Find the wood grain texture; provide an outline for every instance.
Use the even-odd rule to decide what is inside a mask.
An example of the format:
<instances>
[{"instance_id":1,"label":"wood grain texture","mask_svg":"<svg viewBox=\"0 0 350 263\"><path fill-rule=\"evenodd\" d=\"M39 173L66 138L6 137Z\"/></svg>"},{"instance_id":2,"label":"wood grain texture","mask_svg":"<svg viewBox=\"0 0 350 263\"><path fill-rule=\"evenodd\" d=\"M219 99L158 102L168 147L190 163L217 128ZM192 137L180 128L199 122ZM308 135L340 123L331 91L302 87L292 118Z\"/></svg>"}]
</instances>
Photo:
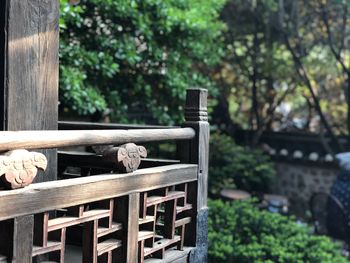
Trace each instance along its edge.
<instances>
[{"instance_id":1,"label":"wood grain texture","mask_svg":"<svg viewBox=\"0 0 350 263\"><path fill-rule=\"evenodd\" d=\"M185 125L186 127L190 127L194 129L196 133L196 137L190 142L189 157L189 163L198 164L198 178L197 209L198 211L203 208L207 207L207 196L208 188L207 190L208 178L209 144L210 131L209 124L207 121L207 101L207 90L203 89L189 89L187 92L186 104L185 109L185 116L186 120Z\"/></svg>"},{"instance_id":2,"label":"wood grain texture","mask_svg":"<svg viewBox=\"0 0 350 263\"><path fill-rule=\"evenodd\" d=\"M117 147L112 147L106 150L102 153L104 158L105 159L115 163L119 172L126 173L132 172L136 171L139 167L141 163L141 158L147 158L147 151L145 147L137 145L133 143L128 143Z\"/></svg>"},{"instance_id":3,"label":"wood grain texture","mask_svg":"<svg viewBox=\"0 0 350 263\"><path fill-rule=\"evenodd\" d=\"M63 121L59 121L58 124L58 129L61 130L96 130L103 129L101 130L110 129L116 130L119 129L161 129L180 128L178 127L174 126L170 126L148 125L131 124L109 123L103 123L85 122Z\"/></svg>"},{"instance_id":4,"label":"wood grain texture","mask_svg":"<svg viewBox=\"0 0 350 263\"><path fill-rule=\"evenodd\" d=\"M188 263L188 256L191 251L194 248L190 247L185 247L183 251L173 250L171 250L165 251L165 254L163 259L150 258L150 259L145 260L145 263Z\"/></svg>"},{"instance_id":5,"label":"wood grain texture","mask_svg":"<svg viewBox=\"0 0 350 263\"><path fill-rule=\"evenodd\" d=\"M195 135L193 128L176 128L174 129L125 130L89 130L83 131L79 130L65 131L52 131L48 130L42 131L24 131L10 132L8 131L0 132L0 151L5 151L17 149L38 149L55 148L71 146L84 146L110 144L114 144L118 145L126 143L153 142L160 141L175 140L192 139Z\"/></svg>"},{"instance_id":6,"label":"wood grain texture","mask_svg":"<svg viewBox=\"0 0 350 263\"><path fill-rule=\"evenodd\" d=\"M209 136L209 124L207 120L207 90L203 89L189 89L187 93L185 111L185 126L193 128L196 132L196 137L190 141L189 145L184 144L180 145L180 154L182 151L182 159L189 163L198 164L198 181L188 184L188 202L192 204L194 208L191 215L193 220L186 226L185 237L185 245L190 246L196 246L196 251L193 253L197 253L196 258L195 262L207 262L207 250L208 242L206 233L208 232L207 225L203 223L199 224L203 220L200 216L202 210L207 210L208 176Z\"/></svg>"},{"instance_id":7,"label":"wood grain texture","mask_svg":"<svg viewBox=\"0 0 350 263\"><path fill-rule=\"evenodd\" d=\"M33 184L23 189L8 191L0 191L0 221L9 218L48 211L64 207L68 207L72 206L125 195L130 193L139 192L144 192L176 184L191 182L197 179L197 165L192 165L178 164L166 166L139 170L133 173L127 174L110 174L58 181Z\"/></svg>"},{"instance_id":8,"label":"wood grain texture","mask_svg":"<svg viewBox=\"0 0 350 263\"><path fill-rule=\"evenodd\" d=\"M5 0L0 2L0 12L4 12L5 21L0 22L1 30L0 51L4 59L0 68L0 94L1 103L0 116L2 130L57 130L58 74L58 61L59 29L58 25L59 11L59 0ZM31 262L33 230L33 216L26 216L14 219L13 226L13 249L12 262ZM56 151L51 149L42 151L48 158L49 166L45 178L41 172L37 177L35 181L56 180L57 160Z\"/></svg>"},{"instance_id":9,"label":"wood grain texture","mask_svg":"<svg viewBox=\"0 0 350 263\"><path fill-rule=\"evenodd\" d=\"M57 129L58 77L58 47L59 29L58 25L59 11L59 0L8 0L7 39L6 68L6 85L7 111L5 114L7 122L7 130L26 130L31 129L36 130Z\"/></svg>"},{"instance_id":10,"label":"wood grain texture","mask_svg":"<svg viewBox=\"0 0 350 263\"><path fill-rule=\"evenodd\" d=\"M32 261L33 238L34 218L31 214L30 216L25 216L19 217L14 219L13 238L13 246L12 263L31 263Z\"/></svg>"},{"instance_id":11,"label":"wood grain texture","mask_svg":"<svg viewBox=\"0 0 350 263\"><path fill-rule=\"evenodd\" d=\"M139 212L140 198L140 194L138 193L134 193L129 195L128 216L127 237L126 250L127 248L126 262L135 263L139 262L138 261L138 245L139 223Z\"/></svg>"},{"instance_id":12,"label":"wood grain texture","mask_svg":"<svg viewBox=\"0 0 350 263\"><path fill-rule=\"evenodd\" d=\"M59 28L58 24L59 12L59 0L6 0L7 4L6 38L5 67L4 97L4 106L2 113L4 120L3 128L6 130L16 131L21 130L57 130L58 110L58 62ZM55 150L44 150L43 153L47 156L49 164L44 178L42 172L36 179L37 182L53 180L57 178L56 173L57 159Z\"/></svg>"},{"instance_id":13,"label":"wood grain texture","mask_svg":"<svg viewBox=\"0 0 350 263\"><path fill-rule=\"evenodd\" d=\"M86 223L84 223L83 234L83 263L97 263L98 254L97 251L97 245L98 241L97 236L98 220L94 220Z\"/></svg>"},{"instance_id":14,"label":"wood grain texture","mask_svg":"<svg viewBox=\"0 0 350 263\"><path fill-rule=\"evenodd\" d=\"M92 153L82 152L62 151L58 151L58 166L63 169L67 166L93 168L102 169L117 170L117 166L116 166L115 162L109 161L105 159L100 155L97 155ZM153 159L148 158L146 159L142 158L141 163L139 168L149 168L158 166L162 166L176 164L180 163L180 160Z\"/></svg>"}]
</instances>

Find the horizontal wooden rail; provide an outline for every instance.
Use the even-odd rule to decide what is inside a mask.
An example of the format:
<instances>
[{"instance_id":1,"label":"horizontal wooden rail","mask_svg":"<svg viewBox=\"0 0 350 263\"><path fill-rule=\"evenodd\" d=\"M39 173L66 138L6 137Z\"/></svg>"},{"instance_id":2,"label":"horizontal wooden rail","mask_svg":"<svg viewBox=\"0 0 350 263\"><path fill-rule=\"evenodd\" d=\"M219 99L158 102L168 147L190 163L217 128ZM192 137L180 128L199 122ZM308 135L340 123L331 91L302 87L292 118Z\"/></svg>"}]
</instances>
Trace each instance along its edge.
<instances>
[{"instance_id":1,"label":"horizontal wooden rail","mask_svg":"<svg viewBox=\"0 0 350 263\"><path fill-rule=\"evenodd\" d=\"M59 121L58 124L58 129L61 130L88 130L119 129L163 129L178 128L180 127L172 126L149 125L135 124L130 124L108 123L103 123L87 122L65 121Z\"/></svg>"},{"instance_id":2,"label":"horizontal wooden rail","mask_svg":"<svg viewBox=\"0 0 350 263\"><path fill-rule=\"evenodd\" d=\"M7 151L17 149L38 149L57 148L71 146L80 146L110 144L117 144L147 142L151 142L173 140L183 140L195 138L195 131L191 128L173 128L171 129L146 129L124 130L81 130L59 131L6 131L0 132L0 151Z\"/></svg>"},{"instance_id":3,"label":"horizontal wooden rail","mask_svg":"<svg viewBox=\"0 0 350 263\"><path fill-rule=\"evenodd\" d=\"M117 167L116 163L110 160L106 160L100 155L92 153L84 152L62 151L58 151L58 161L59 165L63 165L81 167L95 168L104 169L116 169ZM147 158L145 159L141 159L140 169L144 168L148 168L158 166L162 166L180 163L180 160L176 160L156 159Z\"/></svg>"},{"instance_id":4,"label":"horizontal wooden rail","mask_svg":"<svg viewBox=\"0 0 350 263\"><path fill-rule=\"evenodd\" d=\"M142 169L130 174L113 174L99 175L66 180L41 183L31 185L26 188L12 191L0 191L0 221L25 215L29 215L48 211L64 207L70 207L84 203L88 203L127 195L133 193L144 192L160 188L194 181L198 179L197 176L198 166L186 164L176 164L166 166Z\"/></svg>"}]
</instances>

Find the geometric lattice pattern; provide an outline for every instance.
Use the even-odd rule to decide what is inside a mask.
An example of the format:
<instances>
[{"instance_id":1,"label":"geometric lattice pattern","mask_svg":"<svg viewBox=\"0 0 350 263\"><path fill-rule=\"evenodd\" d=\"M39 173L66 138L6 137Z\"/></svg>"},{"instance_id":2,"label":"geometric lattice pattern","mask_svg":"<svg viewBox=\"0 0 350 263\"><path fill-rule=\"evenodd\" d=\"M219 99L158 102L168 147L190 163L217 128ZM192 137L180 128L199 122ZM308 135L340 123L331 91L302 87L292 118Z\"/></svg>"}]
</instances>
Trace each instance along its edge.
<instances>
[{"instance_id":1,"label":"geometric lattice pattern","mask_svg":"<svg viewBox=\"0 0 350 263\"><path fill-rule=\"evenodd\" d=\"M82 262L90 263L105 262L123 262L122 251L122 241L126 234L121 223L127 209L121 201L121 197L67 208L35 215L35 224L33 244L33 262L41 262L43 258L55 262L65 263L65 250L67 243L76 242L82 249ZM166 250L175 247L179 250L183 249L185 237L185 228L191 221L192 204L188 204L188 184L173 186L142 193L140 195L139 228L138 235L138 247L139 263L143 262L148 258L163 258ZM81 239L74 240L78 235Z\"/></svg>"},{"instance_id":2,"label":"geometric lattice pattern","mask_svg":"<svg viewBox=\"0 0 350 263\"><path fill-rule=\"evenodd\" d=\"M141 194L139 226L139 262L143 263L145 258L153 257L162 259L167 249L176 246L178 250L182 250L184 245L185 233L185 226L192 221L189 215L190 210L192 210L192 205L187 203L188 187L187 183L180 185L164 188Z\"/></svg>"},{"instance_id":3,"label":"geometric lattice pattern","mask_svg":"<svg viewBox=\"0 0 350 263\"><path fill-rule=\"evenodd\" d=\"M118 221L118 212L116 208L119 199L111 199L93 203L80 205L56 211L53 213L46 212L35 216L34 244L33 249L33 258L42 255L46 255L51 260L63 263L65 250L66 234L68 229L76 230L77 235L82 236L81 245L82 246L83 262L95 263L100 262L112 262L112 255L118 256L117 250L122 246L121 240L117 237L121 236L122 225Z\"/></svg>"}]
</instances>

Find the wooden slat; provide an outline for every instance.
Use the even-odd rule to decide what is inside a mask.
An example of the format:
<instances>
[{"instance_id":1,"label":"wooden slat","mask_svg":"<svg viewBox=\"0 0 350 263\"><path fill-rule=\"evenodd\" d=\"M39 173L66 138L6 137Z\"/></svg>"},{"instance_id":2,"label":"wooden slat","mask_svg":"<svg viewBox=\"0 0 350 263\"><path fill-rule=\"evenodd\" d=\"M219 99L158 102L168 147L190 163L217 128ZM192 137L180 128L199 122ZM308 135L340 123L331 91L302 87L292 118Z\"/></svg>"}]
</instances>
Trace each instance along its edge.
<instances>
[{"instance_id":1,"label":"wooden slat","mask_svg":"<svg viewBox=\"0 0 350 263\"><path fill-rule=\"evenodd\" d=\"M38 255L45 254L51 252L56 251L61 249L61 242L49 241L48 242L46 247L34 246L33 247L33 251L32 255L33 257Z\"/></svg>"},{"instance_id":2,"label":"wooden slat","mask_svg":"<svg viewBox=\"0 0 350 263\"><path fill-rule=\"evenodd\" d=\"M105 218L110 216L110 210L100 209L98 210L93 210L82 213L84 214L80 217L63 217L52 219L48 221L48 232L50 232L63 228L65 228L89 221L97 220L98 219Z\"/></svg>"},{"instance_id":3,"label":"wooden slat","mask_svg":"<svg viewBox=\"0 0 350 263\"><path fill-rule=\"evenodd\" d=\"M138 241L141 241L146 239L153 238L155 234L153 231L139 231L138 237Z\"/></svg>"},{"instance_id":4,"label":"wooden slat","mask_svg":"<svg viewBox=\"0 0 350 263\"><path fill-rule=\"evenodd\" d=\"M192 204L187 204L183 206L177 206L176 209L177 214L181 213L185 211L187 211L193 209L193 208Z\"/></svg>"},{"instance_id":5,"label":"wooden slat","mask_svg":"<svg viewBox=\"0 0 350 263\"><path fill-rule=\"evenodd\" d=\"M191 247L185 247L183 251L176 250L174 249L165 251L165 254L163 259L151 258L145 260L144 262L147 263L188 263L188 256L190 252L193 248ZM201 262L203 261L198 261Z\"/></svg>"},{"instance_id":6,"label":"wooden slat","mask_svg":"<svg viewBox=\"0 0 350 263\"><path fill-rule=\"evenodd\" d=\"M97 245L97 250L98 256L99 256L103 254L116 249L122 246L122 242L119 240L113 239L109 239L107 240L102 242Z\"/></svg>"},{"instance_id":7,"label":"wooden slat","mask_svg":"<svg viewBox=\"0 0 350 263\"><path fill-rule=\"evenodd\" d=\"M33 244L40 247L44 247L47 246L48 240L48 233L47 229L48 227L49 213L42 213L34 216L34 237Z\"/></svg>"},{"instance_id":8,"label":"wooden slat","mask_svg":"<svg viewBox=\"0 0 350 263\"><path fill-rule=\"evenodd\" d=\"M175 234L175 230L176 212L176 208L177 200L175 199L173 200L172 200L165 202L164 224L164 237L169 239L173 239Z\"/></svg>"},{"instance_id":9,"label":"wooden slat","mask_svg":"<svg viewBox=\"0 0 350 263\"><path fill-rule=\"evenodd\" d=\"M98 241L97 234L98 220L88 222L84 223L83 234L83 263L97 263L98 255L97 249Z\"/></svg>"},{"instance_id":10,"label":"wooden slat","mask_svg":"<svg viewBox=\"0 0 350 263\"><path fill-rule=\"evenodd\" d=\"M194 138L196 132L191 128L175 128L173 129L157 129L135 130L88 130L84 131L80 130L62 131L20 131L14 132L6 131L0 132L0 151L7 151L17 149L41 149L56 148L72 146L86 146L106 144L119 144L130 143L151 142L173 140L182 140Z\"/></svg>"},{"instance_id":11,"label":"wooden slat","mask_svg":"<svg viewBox=\"0 0 350 263\"><path fill-rule=\"evenodd\" d=\"M169 191L168 195L164 196L151 196L147 198L147 206L150 206L154 205L168 201L183 197L185 196L185 192L179 191Z\"/></svg>"},{"instance_id":12,"label":"wooden slat","mask_svg":"<svg viewBox=\"0 0 350 263\"><path fill-rule=\"evenodd\" d=\"M72 179L54 182L49 182L30 185L26 188L10 191L0 191L0 220L28 214L35 214L60 208L72 206L125 195L129 193L149 191L155 189L171 185L194 181L197 179L197 165L177 164L179 165L173 165L139 170L133 173L119 175L112 174L79 178L80 179Z\"/></svg>"},{"instance_id":13,"label":"wooden slat","mask_svg":"<svg viewBox=\"0 0 350 263\"><path fill-rule=\"evenodd\" d=\"M117 223L113 222L111 228L103 227L98 227L97 232L97 237L101 237L115 232L121 230L122 230L122 225L121 223Z\"/></svg>"},{"instance_id":14,"label":"wooden slat","mask_svg":"<svg viewBox=\"0 0 350 263\"><path fill-rule=\"evenodd\" d=\"M128 215L127 228L127 235L126 248L125 246L126 252L126 262L131 263L137 263L138 257L138 238L139 226L138 222L139 214L140 194L138 193L134 193L129 195L128 206L128 210L127 217Z\"/></svg>"},{"instance_id":15,"label":"wooden slat","mask_svg":"<svg viewBox=\"0 0 350 263\"><path fill-rule=\"evenodd\" d=\"M139 225L145 224L147 223L154 222L155 218L154 216L146 216L144 219L140 218L139 221Z\"/></svg>"},{"instance_id":16,"label":"wooden slat","mask_svg":"<svg viewBox=\"0 0 350 263\"><path fill-rule=\"evenodd\" d=\"M180 219L175 221L175 228L177 228L177 227L185 225L191 222L191 217L186 217L182 219Z\"/></svg>"},{"instance_id":17,"label":"wooden slat","mask_svg":"<svg viewBox=\"0 0 350 263\"><path fill-rule=\"evenodd\" d=\"M155 242L153 247L151 248L145 247L144 251L145 256L149 255L163 248L165 248L180 241L180 236L175 235L173 239L168 239L164 238L159 240Z\"/></svg>"},{"instance_id":18,"label":"wooden slat","mask_svg":"<svg viewBox=\"0 0 350 263\"><path fill-rule=\"evenodd\" d=\"M27 263L25 262L31 263L31 259L33 246L33 236L34 220L34 216L28 215L29 216L18 217L14 219L13 243L13 255L12 262L18 263L20 262Z\"/></svg>"}]
</instances>

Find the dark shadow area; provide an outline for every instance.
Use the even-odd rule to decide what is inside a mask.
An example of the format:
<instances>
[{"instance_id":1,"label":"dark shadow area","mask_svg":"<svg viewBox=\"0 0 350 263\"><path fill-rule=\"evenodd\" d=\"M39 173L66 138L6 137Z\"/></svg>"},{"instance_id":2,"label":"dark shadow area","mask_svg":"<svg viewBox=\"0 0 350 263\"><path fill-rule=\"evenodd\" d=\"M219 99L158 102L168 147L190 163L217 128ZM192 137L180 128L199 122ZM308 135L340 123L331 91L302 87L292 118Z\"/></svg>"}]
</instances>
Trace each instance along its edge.
<instances>
[{"instance_id":1,"label":"dark shadow area","mask_svg":"<svg viewBox=\"0 0 350 263\"><path fill-rule=\"evenodd\" d=\"M0 84L0 91L1 89L0 96L0 106L3 110L4 106L4 95L5 75L5 52L6 48L5 46L6 40L5 42L6 36L6 29L5 31L6 23L6 19L7 1L3 1L0 8ZM4 114L0 114L0 130L4 130Z\"/></svg>"}]
</instances>

